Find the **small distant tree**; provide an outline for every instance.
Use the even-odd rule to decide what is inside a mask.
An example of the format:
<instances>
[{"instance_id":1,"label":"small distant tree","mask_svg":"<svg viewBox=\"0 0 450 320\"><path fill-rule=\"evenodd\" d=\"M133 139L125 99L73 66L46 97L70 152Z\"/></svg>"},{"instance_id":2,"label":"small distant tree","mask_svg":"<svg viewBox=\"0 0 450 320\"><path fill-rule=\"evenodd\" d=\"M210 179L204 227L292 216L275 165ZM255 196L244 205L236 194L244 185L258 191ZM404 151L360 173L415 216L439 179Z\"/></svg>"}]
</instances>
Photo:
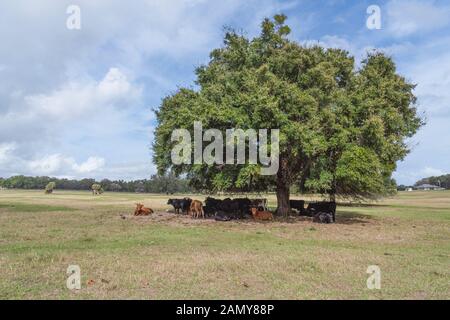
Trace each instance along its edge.
<instances>
[{"instance_id":1,"label":"small distant tree","mask_svg":"<svg viewBox=\"0 0 450 320\"><path fill-rule=\"evenodd\" d=\"M52 181L53 182L50 182L46 185L45 190L45 194L49 194L53 193L54 190L56 186L56 183Z\"/></svg>"},{"instance_id":2,"label":"small distant tree","mask_svg":"<svg viewBox=\"0 0 450 320\"><path fill-rule=\"evenodd\" d=\"M103 193L104 191L101 185L96 183L94 183L91 187L91 188L93 195L98 195Z\"/></svg>"}]
</instances>

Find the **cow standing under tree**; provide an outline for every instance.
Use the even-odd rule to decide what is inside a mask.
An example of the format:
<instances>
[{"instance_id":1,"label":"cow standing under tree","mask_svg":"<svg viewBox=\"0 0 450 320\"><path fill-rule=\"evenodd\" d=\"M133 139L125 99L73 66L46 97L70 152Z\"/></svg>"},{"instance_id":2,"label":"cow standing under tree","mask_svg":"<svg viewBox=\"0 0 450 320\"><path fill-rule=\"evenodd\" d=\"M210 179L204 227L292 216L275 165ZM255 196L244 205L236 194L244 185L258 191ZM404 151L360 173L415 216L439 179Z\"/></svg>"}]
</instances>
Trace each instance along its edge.
<instances>
[{"instance_id":1,"label":"cow standing under tree","mask_svg":"<svg viewBox=\"0 0 450 320\"><path fill-rule=\"evenodd\" d=\"M197 200L192 200L191 204L190 205L189 214L190 214L192 218L198 218L200 217L205 218L204 214L203 205L201 201Z\"/></svg>"},{"instance_id":2,"label":"cow standing under tree","mask_svg":"<svg viewBox=\"0 0 450 320\"><path fill-rule=\"evenodd\" d=\"M179 214L181 210L182 213L188 214L189 210L191 205L192 199L185 197L187 198L179 199L169 199L167 203L168 205L172 205L176 214Z\"/></svg>"}]
</instances>

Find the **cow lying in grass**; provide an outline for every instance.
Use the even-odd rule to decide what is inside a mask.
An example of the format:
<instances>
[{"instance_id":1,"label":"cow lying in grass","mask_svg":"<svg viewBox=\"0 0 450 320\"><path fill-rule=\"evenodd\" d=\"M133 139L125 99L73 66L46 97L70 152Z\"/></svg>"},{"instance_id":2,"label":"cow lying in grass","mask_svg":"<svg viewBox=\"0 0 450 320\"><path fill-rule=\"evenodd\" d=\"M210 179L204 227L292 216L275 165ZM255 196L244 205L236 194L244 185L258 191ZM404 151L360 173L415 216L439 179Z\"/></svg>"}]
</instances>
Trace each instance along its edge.
<instances>
[{"instance_id":1,"label":"cow lying in grass","mask_svg":"<svg viewBox=\"0 0 450 320\"><path fill-rule=\"evenodd\" d=\"M151 214L153 214L153 210L149 208L144 207L144 205L137 202L136 207L134 214L136 216L147 216Z\"/></svg>"},{"instance_id":2,"label":"cow lying in grass","mask_svg":"<svg viewBox=\"0 0 450 320\"><path fill-rule=\"evenodd\" d=\"M313 222L329 224L334 222L332 213L322 212L318 212L320 213L315 214L313 218Z\"/></svg>"},{"instance_id":3,"label":"cow lying in grass","mask_svg":"<svg viewBox=\"0 0 450 320\"><path fill-rule=\"evenodd\" d=\"M306 212L307 212L309 216L314 217L318 214L321 213L328 213L332 215L332 222L336 221L335 217L336 207L336 202L315 202L313 203L309 203L308 207L306 208Z\"/></svg>"},{"instance_id":4,"label":"cow lying in grass","mask_svg":"<svg viewBox=\"0 0 450 320\"><path fill-rule=\"evenodd\" d=\"M263 221L268 220L273 220L273 215L271 212L267 211L259 211L258 208L254 207L252 208L251 209L252 215L255 220L259 220Z\"/></svg>"},{"instance_id":5,"label":"cow lying in grass","mask_svg":"<svg viewBox=\"0 0 450 320\"><path fill-rule=\"evenodd\" d=\"M196 200L192 200L192 203L191 201L189 212L192 218L199 218L200 216L203 218L204 218L204 214L203 205L201 201Z\"/></svg>"}]
</instances>

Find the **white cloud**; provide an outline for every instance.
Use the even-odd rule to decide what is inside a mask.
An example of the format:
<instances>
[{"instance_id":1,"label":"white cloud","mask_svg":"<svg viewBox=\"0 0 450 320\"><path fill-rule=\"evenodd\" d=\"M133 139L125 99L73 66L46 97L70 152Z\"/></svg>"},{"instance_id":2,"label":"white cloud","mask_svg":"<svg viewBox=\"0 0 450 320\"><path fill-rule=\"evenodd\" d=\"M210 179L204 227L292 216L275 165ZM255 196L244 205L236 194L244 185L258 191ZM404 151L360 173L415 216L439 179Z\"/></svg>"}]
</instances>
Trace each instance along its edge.
<instances>
[{"instance_id":1,"label":"white cloud","mask_svg":"<svg viewBox=\"0 0 450 320\"><path fill-rule=\"evenodd\" d=\"M90 117L94 114L116 107L123 101L128 101L124 106L131 106L127 103L135 102L140 98L141 90L140 88L132 86L125 75L117 68L111 68L99 83L90 79L86 79L71 81L65 84L60 88L49 94L42 94L27 96L23 99L29 107L28 114L33 114L39 117L44 117L50 120L75 120L79 117Z\"/></svg>"},{"instance_id":2,"label":"white cloud","mask_svg":"<svg viewBox=\"0 0 450 320\"><path fill-rule=\"evenodd\" d=\"M0 37L4 45L0 46L0 74L5 81L0 82L0 145L15 141L14 153L4 147L1 152L2 161L8 161L9 165L0 167L0 175L45 173L75 175L92 174L101 163L98 159L107 159L98 171L108 174L108 168L122 168L121 171L109 171L117 178L137 177L139 169L141 176L147 176L154 168L147 165L152 161L149 149L151 142L151 108L157 106L163 96L170 93L185 81L191 83L194 68L206 60L211 49L222 44L222 26L250 19L257 26L264 15L272 15L293 2L281 4L274 0L250 1L161 0L124 2L117 0L79 0L82 21L81 30L67 30L66 25L66 9L70 1L41 0L37 2L19 0L2 4L0 19L9 28L0 28ZM134 166L126 165L126 161L141 164ZM77 163L71 156L77 155ZM88 159L84 163L78 159Z\"/></svg>"},{"instance_id":3,"label":"white cloud","mask_svg":"<svg viewBox=\"0 0 450 320\"><path fill-rule=\"evenodd\" d=\"M426 167L422 170L422 174L426 177L435 176L439 176L444 174L444 172L442 170L430 167Z\"/></svg>"},{"instance_id":4,"label":"white cloud","mask_svg":"<svg viewBox=\"0 0 450 320\"><path fill-rule=\"evenodd\" d=\"M83 162L78 162L72 157L57 153L29 159L22 157L17 148L17 144L13 142L0 144L0 176L8 172L14 174L37 175L71 176L76 177L83 177L87 175L91 176L99 173L105 167L105 159L97 156L90 156Z\"/></svg>"},{"instance_id":5,"label":"white cloud","mask_svg":"<svg viewBox=\"0 0 450 320\"><path fill-rule=\"evenodd\" d=\"M14 143L0 143L0 164L3 164L8 162L13 152L16 148L16 144Z\"/></svg>"},{"instance_id":6,"label":"white cloud","mask_svg":"<svg viewBox=\"0 0 450 320\"><path fill-rule=\"evenodd\" d=\"M106 74L98 81L87 77L83 78L70 80L59 88L49 93L33 95L22 97L23 102L17 110L13 109L0 119L0 132L4 138L9 139L16 137L21 137L20 143L0 142L0 161L2 165L0 175L20 174L65 176L76 177L80 178L99 174L106 164L104 157L96 156L88 156L84 162L78 162L72 157L60 152L56 152L45 155L39 155L44 151L37 147L33 150L29 150L31 146L38 145L41 140L45 147L44 152L52 141L56 145L62 146L70 143L70 138L82 136L89 137L95 144L95 139L101 140L116 139L125 133L140 129L144 126L144 122L134 121L127 112L138 112L135 107L141 104L141 88L130 81L123 71L117 68L110 68ZM74 152L73 148L67 148L69 153ZM26 136L20 136L22 132L27 132Z\"/></svg>"},{"instance_id":7,"label":"white cloud","mask_svg":"<svg viewBox=\"0 0 450 320\"><path fill-rule=\"evenodd\" d=\"M54 175L58 176L65 175L71 175L80 176L80 174L87 174L92 173L104 167L105 161L104 159L97 157L89 157L85 162L78 164L73 158L64 156L60 154L52 154L39 159L33 160L26 163L30 171L35 174L44 175Z\"/></svg>"},{"instance_id":8,"label":"white cloud","mask_svg":"<svg viewBox=\"0 0 450 320\"><path fill-rule=\"evenodd\" d=\"M103 168L105 164L105 159L98 157L89 157L85 162L77 163L74 158L65 156L60 154L52 154L41 158L29 161L22 160L22 166L28 169L29 173L43 175L54 175L58 176L65 175L81 177L84 174L91 174Z\"/></svg>"},{"instance_id":9,"label":"white cloud","mask_svg":"<svg viewBox=\"0 0 450 320\"><path fill-rule=\"evenodd\" d=\"M348 40L338 36L332 35L327 35L323 37L322 37L319 42L323 47L328 48L338 48L349 51L353 51L354 47Z\"/></svg>"},{"instance_id":10,"label":"white cloud","mask_svg":"<svg viewBox=\"0 0 450 320\"><path fill-rule=\"evenodd\" d=\"M58 88L49 92L30 95L17 94L15 106L3 114L0 109L0 143L11 141L16 141L18 151L26 159L30 159L45 151L50 154L65 153L79 153L79 150L68 150L62 152L58 150L50 150L63 146L73 144L72 149L81 143L80 148L88 142L107 140L117 140L124 135L141 131L150 131L150 125L147 118L142 117L141 113L151 113L150 110L143 110L142 87L131 81L124 71L118 68L111 68L98 81L89 77L69 79ZM90 152L97 152L94 147Z\"/></svg>"},{"instance_id":11,"label":"white cloud","mask_svg":"<svg viewBox=\"0 0 450 320\"><path fill-rule=\"evenodd\" d=\"M403 170L400 172L395 172L393 176L399 183L400 184L414 185L416 182L424 178L426 178L434 176L440 176L445 174L448 173L442 170L427 166L421 169L415 171Z\"/></svg>"},{"instance_id":12,"label":"white cloud","mask_svg":"<svg viewBox=\"0 0 450 320\"><path fill-rule=\"evenodd\" d=\"M351 41L343 37L334 35L326 35L317 40L311 40L303 41L302 44L306 46L320 46L324 48L336 48L348 51L351 55L355 57L355 62L358 67L363 59L367 57L367 53L376 49L371 46L365 46L360 43L354 42L356 41ZM383 51L389 51L382 48L378 48L375 50Z\"/></svg>"},{"instance_id":13,"label":"white cloud","mask_svg":"<svg viewBox=\"0 0 450 320\"><path fill-rule=\"evenodd\" d=\"M307 46L311 46L318 45L324 48L337 48L348 51L352 55L355 57L357 65L365 58L366 58L368 53L374 51L383 52L391 56L395 56L404 54L416 49L413 45L409 42L394 43L390 45L382 47L383 46L378 46L364 45L362 41L350 40L346 38L341 36L331 35L326 35L317 40L311 40L303 41L302 44Z\"/></svg>"},{"instance_id":14,"label":"white cloud","mask_svg":"<svg viewBox=\"0 0 450 320\"><path fill-rule=\"evenodd\" d=\"M419 107L426 112L427 117L433 116L446 117L450 117L450 54L446 52L441 54L436 54L433 59L422 59L417 63L412 63L408 69L407 74L417 86L414 93L419 97Z\"/></svg>"},{"instance_id":15,"label":"white cloud","mask_svg":"<svg viewBox=\"0 0 450 320\"><path fill-rule=\"evenodd\" d=\"M349 52L354 55L358 54L360 50L353 44L349 42L346 38L334 35L326 35L317 40L307 40L300 42L305 46L310 47L315 46L319 46L327 49L330 48L336 48L348 51Z\"/></svg>"},{"instance_id":16,"label":"white cloud","mask_svg":"<svg viewBox=\"0 0 450 320\"><path fill-rule=\"evenodd\" d=\"M435 1L421 0L392 0L386 5L387 13L387 30L393 35L397 37L402 37L417 34L427 33L444 27L450 24L450 6L437 5Z\"/></svg>"},{"instance_id":17,"label":"white cloud","mask_svg":"<svg viewBox=\"0 0 450 320\"><path fill-rule=\"evenodd\" d=\"M120 97L124 95L136 95L138 92L131 92L135 90L131 86L126 76L117 68L111 68L100 83L99 82L98 89L99 93L107 99L110 99Z\"/></svg>"},{"instance_id":18,"label":"white cloud","mask_svg":"<svg viewBox=\"0 0 450 320\"><path fill-rule=\"evenodd\" d=\"M72 167L76 172L81 173L89 173L94 172L104 167L105 163L105 159L98 157L89 157L86 161L80 164L73 163Z\"/></svg>"},{"instance_id":19,"label":"white cloud","mask_svg":"<svg viewBox=\"0 0 450 320\"><path fill-rule=\"evenodd\" d=\"M67 164L68 160L59 154L53 154L55 155L50 155L38 160L33 160L28 163L28 166L32 172L35 172L40 175L43 174L53 174L61 170L61 168Z\"/></svg>"},{"instance_id":20,"label":"white cloud","mask_svg":"<svg viewBox=\"0 0 450 320\"><path fill-rule=\"evenodd\" d=\"M120 163L107 163L105 159L97 156L91 156L83 161L77 161L72 157L61 154L52 154L27 160L20 157L20 155L10 151L7 158L0 158L0 177L5 176L22 174L31 176L42 175L60 178L80 179L85 178L94 178L100 180L104 178L115 179L134 180L148 177L156 170L149 157L140 161L128 161ZM2 154L3 146L0 146L0 157Z\"/></svg>"}]
</instances>

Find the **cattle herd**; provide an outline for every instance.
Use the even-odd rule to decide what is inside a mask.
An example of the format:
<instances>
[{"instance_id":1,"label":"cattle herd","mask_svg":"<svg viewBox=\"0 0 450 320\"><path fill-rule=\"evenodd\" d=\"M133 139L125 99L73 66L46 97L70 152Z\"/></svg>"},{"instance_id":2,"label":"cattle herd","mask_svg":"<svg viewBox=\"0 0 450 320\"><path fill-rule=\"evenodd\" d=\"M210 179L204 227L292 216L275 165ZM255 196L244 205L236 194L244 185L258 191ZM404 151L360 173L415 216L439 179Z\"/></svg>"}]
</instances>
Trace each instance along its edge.
<instances>
[{"instance_id":1,"label":"cattle herd","mask_svg":"<svg viewBox=\"0 0 450 320\"><path fill-rule=\"evenodd\" d=\"M207 197L203 203L200 201L191 199L186 197L182 199L169 199L167 204L173 206L174 210L176 214L187 214L194 218L213 218L218 221L227 221L241 219L253 218L256 220L273 220L273 214L267 208L267 199L258 199L240 198L232 199L228 198L224 199L219 199ZM290 208L300 216L305 216L312 217L314 222L323 223L331 223L335 222L336 202L314 202L310 203L305 207L305 200L290 200Z\"/></svg>"}]
</instances>

